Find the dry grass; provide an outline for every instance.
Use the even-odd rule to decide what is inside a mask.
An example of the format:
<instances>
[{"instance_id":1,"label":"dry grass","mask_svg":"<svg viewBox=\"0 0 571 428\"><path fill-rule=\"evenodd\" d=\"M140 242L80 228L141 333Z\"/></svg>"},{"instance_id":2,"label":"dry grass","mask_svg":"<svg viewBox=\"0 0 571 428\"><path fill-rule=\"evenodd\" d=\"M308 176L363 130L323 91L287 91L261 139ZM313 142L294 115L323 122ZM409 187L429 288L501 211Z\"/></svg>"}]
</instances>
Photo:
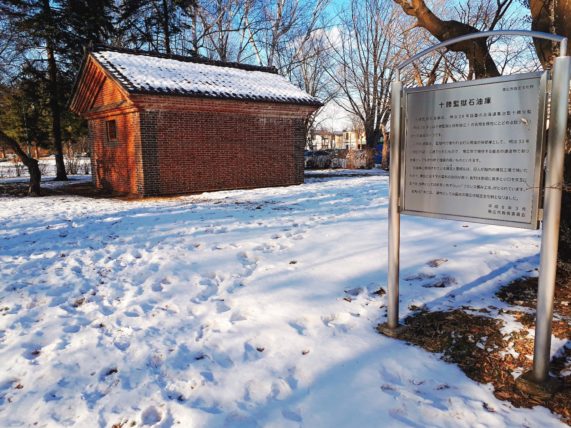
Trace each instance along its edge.
<instances>
[{"instance_id":1,"label":"dry grass","mask_svg":"<svg viewBox=\"0 0 571 428\"><path fill-rule=\"evenodd\" d=\"M520 374L531 369L533 350L533 339L529 332L534 329L535 319L534 311L537 292L537 279L526 278L507 285L498 292L499 298L515 306L507 312L493 307L477 310L466 307L448 312L429 312L423 309L407 319L400 338L435 353L441 353L443 360L457 364L471 379L481 383L490 383L494 385L494 394L500 399L509 401L517 407L531 407L539 404L560 415L563 421L571 426L571 313L568 302L571 298L571 281L567 280L557 286L554 321L554 335L559 338L569 340L568 344L557 357L552 360L551 372L563 382L564 388L548 400L542 401L519 391L515 386L515 378ZM496 316L502 313L512 316L524 326L522 330L504 336L501 332L504 323Z\"/></svg>"}]
</instances>

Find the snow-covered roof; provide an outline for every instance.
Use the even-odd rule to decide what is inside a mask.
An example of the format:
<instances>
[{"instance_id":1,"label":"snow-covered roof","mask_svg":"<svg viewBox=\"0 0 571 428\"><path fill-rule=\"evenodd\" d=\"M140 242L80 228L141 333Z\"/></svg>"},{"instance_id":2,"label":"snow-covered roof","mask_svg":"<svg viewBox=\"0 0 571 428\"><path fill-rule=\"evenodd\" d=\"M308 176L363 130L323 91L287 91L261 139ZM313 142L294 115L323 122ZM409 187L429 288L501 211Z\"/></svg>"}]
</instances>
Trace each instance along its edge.
<instances>
[{"instance_id":1,"label":"snow-covered roof","mask_svg":"<svg viewBox=\"0 0 571 428\"><path fill-rule=\"evenodd\" d=\"M322 105L321 100L311 96L268 67L258 67L249 65L206 60L201 58L170 56L132 51L104 49L92 52L93 57L131 93L169 94L221 98L315 105Z\"/></svg>"}]
</instances>

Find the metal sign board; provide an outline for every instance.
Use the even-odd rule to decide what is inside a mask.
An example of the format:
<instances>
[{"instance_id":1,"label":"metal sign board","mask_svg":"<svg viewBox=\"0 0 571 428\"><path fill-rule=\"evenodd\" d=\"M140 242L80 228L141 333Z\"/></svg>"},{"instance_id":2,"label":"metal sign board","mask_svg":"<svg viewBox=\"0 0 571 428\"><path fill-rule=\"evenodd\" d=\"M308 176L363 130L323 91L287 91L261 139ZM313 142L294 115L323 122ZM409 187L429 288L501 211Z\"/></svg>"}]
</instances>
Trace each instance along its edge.
<instances>
[{"instance_id":1,"label":"metal sign board","mask_svg":"<svg viewBox=\"0 0 571 428\"><path fill-rule=\"evenodd\" d=\"M503 77L409 89L405 90L403 95L404 119L404 143L401 158L401 213L406 214L469 221L531 229L538 228L538 218L543 151L547 74L531 73Z\"/></svg>"}]
</instances>

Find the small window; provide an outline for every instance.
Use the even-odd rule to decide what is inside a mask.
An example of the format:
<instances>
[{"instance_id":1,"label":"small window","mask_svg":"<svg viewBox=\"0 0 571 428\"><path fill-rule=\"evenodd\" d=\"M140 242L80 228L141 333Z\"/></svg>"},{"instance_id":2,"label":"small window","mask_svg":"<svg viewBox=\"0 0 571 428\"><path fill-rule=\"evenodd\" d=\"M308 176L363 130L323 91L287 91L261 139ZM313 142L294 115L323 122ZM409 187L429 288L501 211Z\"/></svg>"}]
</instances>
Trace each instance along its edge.
<instances>
[{"instance_id":1,"label":"small window","mask_svg":"<svg viewBox=\"0 0 571 428\"><path fill-rule=\"evenodd\" d=\"M116 142L117 140L117 127L116 120L108 120L110 121L106 121L107 139L110 142Z\"/></svg>"}]
</instances>

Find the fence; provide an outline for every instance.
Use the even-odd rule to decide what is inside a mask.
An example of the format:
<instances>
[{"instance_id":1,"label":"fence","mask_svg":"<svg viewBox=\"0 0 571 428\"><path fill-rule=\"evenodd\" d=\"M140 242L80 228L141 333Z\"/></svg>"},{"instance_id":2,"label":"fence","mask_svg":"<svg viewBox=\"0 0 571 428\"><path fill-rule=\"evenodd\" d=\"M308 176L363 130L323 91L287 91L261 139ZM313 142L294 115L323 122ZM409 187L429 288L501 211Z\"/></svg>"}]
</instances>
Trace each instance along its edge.
<instances>
[{"instance_id":1,"label":"fence","mask_svg":"<svg viewBox=\"0 0 571 428\"><path fill-rule=\"evenodd\" d=\"M369 169L374 167L375 163L375 157L378 152L374 149L367 148L360 150L330 150L324 151L306 152L305 157L305 169L336 169L340 168L347 169Z\"/></svg>"}]
</instances>

